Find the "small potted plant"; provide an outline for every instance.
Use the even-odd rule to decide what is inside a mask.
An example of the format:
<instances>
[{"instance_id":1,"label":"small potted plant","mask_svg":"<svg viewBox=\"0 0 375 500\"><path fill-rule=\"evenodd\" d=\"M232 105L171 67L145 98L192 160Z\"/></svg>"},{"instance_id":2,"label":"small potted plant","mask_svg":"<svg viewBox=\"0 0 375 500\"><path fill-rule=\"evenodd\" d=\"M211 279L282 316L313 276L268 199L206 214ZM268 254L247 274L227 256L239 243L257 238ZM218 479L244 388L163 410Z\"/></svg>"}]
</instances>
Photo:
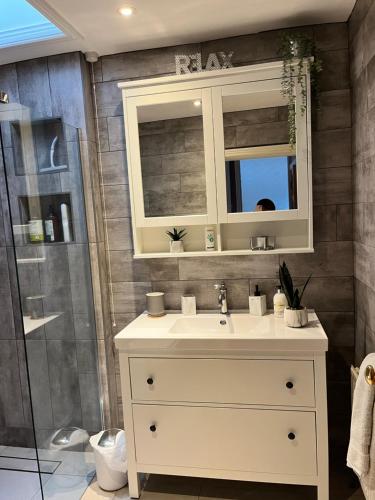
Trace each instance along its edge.
<instances>
[{"instance_id":1,"label":"small potted plant","mask_svg":"<svg viewBox=\"0 0 375 500\"><path fill-rule=\"evenodd\" d=\"M187 234L185 230L185 229L178 230L177 228L173 228L173 231L168 231L165 233L169 236L170 240L170 252L173 253L180 253L184 252L183 239Z\"/></svg>"},{"instance_id":2,"label":"small potted plant","mask_svg":"<svg viewBox=\"0 0 375 500\"><path fill-rule=\"evenodd\" d=\"M307 309L301 305L302 298L305 290L310 280L311 276L307 279L300 294L299 289L294 287L292 278L287 266L284 261L280 267L279 265L279 277L281 286L287 299L288 305L284 311L284 320L287 326L292 327L304 327L308 322L308 316Z\"/></svg>"}]
</instances>

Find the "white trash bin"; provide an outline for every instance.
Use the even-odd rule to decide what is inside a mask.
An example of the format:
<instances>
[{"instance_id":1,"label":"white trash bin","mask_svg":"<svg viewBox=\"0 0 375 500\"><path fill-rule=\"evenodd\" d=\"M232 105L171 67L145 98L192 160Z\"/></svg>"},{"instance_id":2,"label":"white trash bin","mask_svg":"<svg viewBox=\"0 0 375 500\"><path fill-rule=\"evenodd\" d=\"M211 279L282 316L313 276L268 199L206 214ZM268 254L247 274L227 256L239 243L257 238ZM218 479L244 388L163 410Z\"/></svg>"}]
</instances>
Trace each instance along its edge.
<instances>
[{"instance_id":1,"label":"white trash bin","mask_svg":"<svg viewBox=\"0 0 375 500\"><path fill-rule=\"evenodd\" d=\"M119 429L109 429L98 433L90 438L90 443L94 451L96 466L96 471L97 481L101 489L108 491L113 491L123 488L127 483L127 460L125 432Z\"/></svg>"}]
</instances>

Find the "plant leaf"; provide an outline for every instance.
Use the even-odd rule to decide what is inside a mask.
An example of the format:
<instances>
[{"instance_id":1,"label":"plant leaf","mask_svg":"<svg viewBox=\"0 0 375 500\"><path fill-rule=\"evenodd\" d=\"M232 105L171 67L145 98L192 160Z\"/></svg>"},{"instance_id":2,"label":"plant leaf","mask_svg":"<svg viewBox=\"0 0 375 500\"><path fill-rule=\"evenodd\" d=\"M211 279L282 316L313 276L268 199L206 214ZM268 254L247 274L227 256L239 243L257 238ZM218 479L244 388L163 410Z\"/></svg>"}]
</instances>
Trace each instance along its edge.
<instances>
[{"instance_id":1,"label":"plant leaf","mask_svg":"<svg viewBox=\"0 0 375 500\"><path fill-rule=\"evenodd\" d=\"M300 307L300 301L299 290L296 288L294 291L293 299L292 304L292 309L299 309Z\"/></svg>"},{"instance_id":2,"label":"plant leaf","mask_svg":"<svg viewBox=\"0 0 375 500\"><path fill-rule=\"evenodd\" d=\"M283 262L282 266L279 267L279 275L280 283L285 294L288 302L289 307L292 307L294 294L293 289L293 282L290 274L286 264Z\"/></svg>"},{"instance_id":3,"label":"plant leaf","mask_svg":"<svg viewBox=\"0 0 375 500\"><path fill-rule=\"evenodd\" d=\"M302 301L302 298L306 288L312 276L312 274L310 274L310 275L306 281L302 290L300 297L300 301Z\"/></svg>"}]
</instances>

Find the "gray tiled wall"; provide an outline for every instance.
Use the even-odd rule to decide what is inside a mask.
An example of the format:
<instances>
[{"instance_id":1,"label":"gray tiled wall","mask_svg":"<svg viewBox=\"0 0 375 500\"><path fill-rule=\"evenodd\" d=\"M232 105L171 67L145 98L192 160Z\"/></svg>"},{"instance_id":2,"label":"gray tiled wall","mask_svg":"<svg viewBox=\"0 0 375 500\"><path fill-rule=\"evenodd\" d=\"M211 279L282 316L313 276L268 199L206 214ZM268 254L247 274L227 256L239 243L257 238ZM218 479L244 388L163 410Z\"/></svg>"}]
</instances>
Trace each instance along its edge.
<instances>
[{"instance_id":1,"label":"gray tiled wall","mask_svg":"<svg viewBox=\"0 0 375 500\"><path fill-rule=\"evenodd\" d=\"M330 338L329 370L330 394L338 392L347 396L331 415L347 417L350 407L348 388L348 367L353 358L354 346L354 318L351 153L351 112L347 24L339 23L301 28L305 33L314 37L325 64L321 79L321 110L313 114L313 164L315 253L306 255L259 256L164 259L137 261L132 258L131 222L128 210L123 208L121 213L113 208L105 213L109 239L109 257L114 295L114 306L117 323L113 330L113 335L145 308L144 292L151 289L165 291L167 307L178 308L181 294L188 292L196 294L199 309L210 309L216 307L216 297L212 284L221 279L227 279L230 306L236 308L246 307L249 292L258 282L266 292L270 306L274 288L278 264L285 259L299 282L313 272L313 277L306 296L307 305L316 308ZM204 59L209 52L234 50L233 62L236 66L277 59L280 32L274 31L190 45L104 56L95 65L95 82L98 104L99 153L104 171L105 199L112 208L114 188L128 198L128 183L125 150L126 146L121 138L123 131L121 93L116 87L118 81L166 75L174 72L174 54L201 51ZM175 162L171 164L171 174L180 173ZM120 387L117 401L121 400ZM347 419L343 428L347 430ZM157 170L158 165L149 167Z\"/></svg>"},{"instance_id":2,"label":"gray tiled wall","mask_svg":"<svg viewBox=\"0 0 375 500\"><path fill-rule=\"evenodd\" d=\"M375 143L374 139L375 119L375 2L365 0L358 0L356 4L349 22L349 30L351 65L353 121L353 156L354 224L354 266L356 309L356 360L358 364L368 352L375 352L375 197Z\"/></svg>"}]
</instances>

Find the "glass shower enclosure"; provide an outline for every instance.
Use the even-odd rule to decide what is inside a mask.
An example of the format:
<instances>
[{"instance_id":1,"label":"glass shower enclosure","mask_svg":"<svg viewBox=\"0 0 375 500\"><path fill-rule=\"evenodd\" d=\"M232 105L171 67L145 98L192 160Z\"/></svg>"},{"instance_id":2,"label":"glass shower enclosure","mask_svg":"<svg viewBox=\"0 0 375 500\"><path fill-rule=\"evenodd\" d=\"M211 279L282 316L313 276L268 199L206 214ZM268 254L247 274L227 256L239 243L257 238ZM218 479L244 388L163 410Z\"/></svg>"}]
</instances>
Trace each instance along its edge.
<instances>
[{"instance_id":1,"label":"glass shower enclosure","mask_svg":"<svg viewBox=\"0 0 375 500\"><path fill-rule=\"evenodd\" d=\"M16 499L65 498L72 500L81 498L95 472L93 456L88 437L102 428L102 419L95 322L78 129L62 122L60 117L32 121L29 109L19 104L0 104L0 194L1 198L0 247L0 499Z\"/></svg>"}]
</instances>

